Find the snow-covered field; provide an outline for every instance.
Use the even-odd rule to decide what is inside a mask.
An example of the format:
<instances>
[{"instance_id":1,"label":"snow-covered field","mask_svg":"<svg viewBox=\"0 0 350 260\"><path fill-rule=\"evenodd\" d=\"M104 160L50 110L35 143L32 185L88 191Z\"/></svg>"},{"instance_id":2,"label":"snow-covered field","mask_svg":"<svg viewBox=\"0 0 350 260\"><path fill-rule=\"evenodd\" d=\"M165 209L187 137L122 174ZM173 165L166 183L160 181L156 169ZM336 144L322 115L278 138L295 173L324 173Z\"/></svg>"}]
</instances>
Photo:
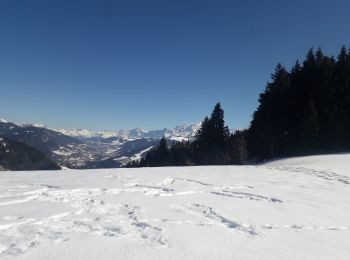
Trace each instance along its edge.
<instances>
[{"instance_id":1,"label":"snow-covered field","mask_svg":"<svg viewBox=\"0 0 350 260\"><path fill-rule=\"evenodd\" d=\"M281 160L258 166L234 166L93 170L71 170L51 172L0 172L0 259L161 259L350 259L350 154L317 156Z\"/></svg>"}]
</instances>

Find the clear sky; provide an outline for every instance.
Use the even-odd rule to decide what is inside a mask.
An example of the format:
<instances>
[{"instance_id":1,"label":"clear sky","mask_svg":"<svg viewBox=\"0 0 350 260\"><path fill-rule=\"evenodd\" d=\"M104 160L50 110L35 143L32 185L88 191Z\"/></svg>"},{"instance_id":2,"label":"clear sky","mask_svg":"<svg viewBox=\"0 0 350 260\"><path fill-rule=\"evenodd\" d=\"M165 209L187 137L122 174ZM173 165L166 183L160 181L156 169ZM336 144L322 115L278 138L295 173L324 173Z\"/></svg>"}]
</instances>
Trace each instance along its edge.
<instances>
[{"instance_id":1,"label":"clear sky","mask_svg":"<svg viewBox=\"0 0 350 260\"><path fill-rule=\"evenodd\" d=\"M342 44L350 46L350 1L295 0L291 1L277 0L226 0L138 0L111 1L95 0L0 0L0 116L14 122L41 122L53 127L71 127L97 130L141 127L147 129L171 127L184 122L197 122L210 112L217 101L221 102L225 111L225 119L231 128L248 127L251 116L257 105L258 94L263 90L275 65L281 61L288 69L298 58L302 59L309 48L321 46L327 55L336 55Z\"/></svg>"}]
</instances>

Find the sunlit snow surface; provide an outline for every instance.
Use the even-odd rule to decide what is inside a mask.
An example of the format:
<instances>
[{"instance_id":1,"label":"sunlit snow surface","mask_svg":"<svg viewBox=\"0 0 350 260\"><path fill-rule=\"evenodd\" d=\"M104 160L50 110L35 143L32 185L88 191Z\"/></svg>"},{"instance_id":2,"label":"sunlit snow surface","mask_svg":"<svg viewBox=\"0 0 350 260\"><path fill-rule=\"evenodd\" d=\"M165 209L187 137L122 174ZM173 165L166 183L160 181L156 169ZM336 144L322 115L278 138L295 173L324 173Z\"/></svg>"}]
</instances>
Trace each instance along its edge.
<instances>
[{"instance_id":1,"label":"sunlit snow surface","mask_svg":"<svg viewBox=\"0 0 350 260\"><path fill-rule=\"evenodd\" d=\"M181 259L350 259L350 155L329 155L287 159L256 166L234 166L91 170L71 170L43 172L0 172L0 259Z\"/></svg>"}]
</instances>

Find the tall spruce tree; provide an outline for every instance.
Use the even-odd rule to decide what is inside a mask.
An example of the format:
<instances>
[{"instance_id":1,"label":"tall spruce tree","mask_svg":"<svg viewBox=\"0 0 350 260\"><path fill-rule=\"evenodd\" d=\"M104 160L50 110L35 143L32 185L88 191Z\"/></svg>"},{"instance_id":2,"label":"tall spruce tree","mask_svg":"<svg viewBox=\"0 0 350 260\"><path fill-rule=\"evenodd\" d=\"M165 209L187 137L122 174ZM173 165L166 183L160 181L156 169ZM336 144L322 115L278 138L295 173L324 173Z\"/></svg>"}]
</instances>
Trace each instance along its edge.
<instances>
[{"instance_id":1,"label":"tall spruce tree","mask_svg":"<svg viewBox=\"0 0 350 260\"><path fill-rule=\"evenodd\" d=\"M229 129L225 126L224 117L224 112L221 107L220 103L217 103L212 113L210 118L206 117L203 121L200 128L197 133L195 143L194 141L195 161L196 164L220 164L229 163L229 160L227 152L227 146L226 144L229 138Z\"/></svg>"}]
</instances>

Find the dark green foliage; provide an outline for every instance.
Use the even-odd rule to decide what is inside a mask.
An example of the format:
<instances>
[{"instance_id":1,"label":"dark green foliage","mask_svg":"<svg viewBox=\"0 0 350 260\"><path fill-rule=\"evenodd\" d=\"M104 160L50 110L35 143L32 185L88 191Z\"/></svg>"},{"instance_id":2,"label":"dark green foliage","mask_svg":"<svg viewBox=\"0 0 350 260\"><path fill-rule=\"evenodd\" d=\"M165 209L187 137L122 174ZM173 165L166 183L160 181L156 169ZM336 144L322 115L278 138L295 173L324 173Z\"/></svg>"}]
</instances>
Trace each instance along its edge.
<instances>
[{"instance_id":1,"label":"dark green foliage","mask_svg":"<svg viewBox=\"0 0 350 260\"><path fill-rule=\"evenodd\" d=\"M190 142L174 142L170 149L170 165L175 166L181 166L188 165L186 166L192 165L194 164L193 159L193 154L192 147Z\"/></svg>"},{"instance_id":2,"label":"dark green foliage","mask_svg":"<svg viewBox=\"0 0 350 260\"><path fill-rule=\"evenodd\" d=\"M229 163L232 164L236 164L241 165L245 163L246 162L248 158L248 154L246 138L245 137L246 131L242 131L238 130L235 133L230 135L230 138L228 144L229 145L228 149L230 161Z\"/></svg>"},{"instance_id":3,"label":"dark green foliage","mask_svg":"<svg viewBox=\"0 0 350 260\"><path fill-rule=\"evenodd\" d=\"M315 52L310 49L302 66L298 61L289 72L284 69L282 65L278 64L272 77L272 82L268 83L264 92L260 96L258 109L254 112L252 121L247 135L249 155L259 160L276 157L350 150L350 53L343 46L337 59L324 55L320 48Z\"/></svg>"},{"instance_id":4,"label":"dark green foliage","mask_svg":"<svg viewBox=\"0 0 350 260\"><path fill-rule=\"evenodd\" d=\"M11 170L57 170L61 168L55 164L48 159L46 157L44 153L33 148L23 143L0 136L0 166L6 169Z\"/></svg>"}]
</instances>

